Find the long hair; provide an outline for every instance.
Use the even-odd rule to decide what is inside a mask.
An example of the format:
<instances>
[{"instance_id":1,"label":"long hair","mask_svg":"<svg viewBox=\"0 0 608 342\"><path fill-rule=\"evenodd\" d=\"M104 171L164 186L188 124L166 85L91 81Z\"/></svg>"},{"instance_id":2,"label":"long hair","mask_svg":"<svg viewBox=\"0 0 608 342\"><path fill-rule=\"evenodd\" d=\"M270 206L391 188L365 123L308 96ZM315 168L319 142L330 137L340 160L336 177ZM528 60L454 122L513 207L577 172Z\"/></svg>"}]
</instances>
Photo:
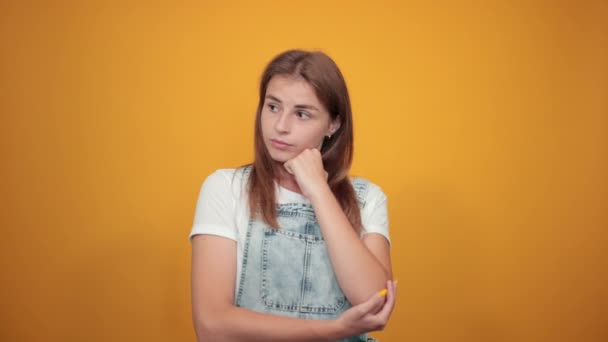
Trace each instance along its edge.
<instances>
[{"instance_id":1,"label":"long hair","mask_svg":"<svg viewBox=\"0 0 608 342\"><path fill-rule=\"evenodd\" d=\"M319 51L289 50L276 56L266 67L261 78L259 93L259 102L256 114L254 138L254 160L252 164L248 164L251 168L247 190L251 217L261 217L269 226L278 229L276 214L275 193L275 175L274 163L263 141L261 122L261 114L268 84L273 77L278 75L300 77L307 81L313 88L318 99L330 114L330 120L340 120L340 127L330 138L326 137L322 145L321 150L324 168L328 174L328 184L354 229L359 233L362 227L359 207L355 192L348 176L353 156L353 127L351 106L346 83L338 67L330 57Z\"/></svg>"}]
</instances>

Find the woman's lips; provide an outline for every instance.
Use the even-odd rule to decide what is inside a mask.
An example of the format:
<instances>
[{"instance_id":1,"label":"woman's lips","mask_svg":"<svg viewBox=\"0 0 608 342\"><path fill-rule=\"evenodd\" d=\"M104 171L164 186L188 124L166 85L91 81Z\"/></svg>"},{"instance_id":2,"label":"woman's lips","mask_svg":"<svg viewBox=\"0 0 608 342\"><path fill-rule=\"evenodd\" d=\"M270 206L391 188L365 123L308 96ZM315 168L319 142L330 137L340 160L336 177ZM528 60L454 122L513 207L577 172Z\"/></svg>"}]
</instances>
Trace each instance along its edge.
<instances>
[{"instance_id":1,"label":"woman's lips","mask_svg":"<svg viewBox=\"0 0 608 342\"><path fill-rule=\"evenodd\" d=\"M271 139L271 142L274 148L281 150L285 150L288 149L291 145L286 143L279 140Z\"/></svg>"}]
</instances>

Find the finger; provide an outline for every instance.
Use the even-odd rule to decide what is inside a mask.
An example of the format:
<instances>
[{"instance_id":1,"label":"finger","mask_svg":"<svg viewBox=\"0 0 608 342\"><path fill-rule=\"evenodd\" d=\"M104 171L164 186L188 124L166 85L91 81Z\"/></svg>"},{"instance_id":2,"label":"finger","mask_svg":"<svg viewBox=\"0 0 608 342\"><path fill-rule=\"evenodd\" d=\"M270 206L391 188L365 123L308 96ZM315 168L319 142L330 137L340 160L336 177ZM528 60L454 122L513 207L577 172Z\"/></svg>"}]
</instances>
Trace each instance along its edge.
<instances>
[{"instance_id":1,"label":"finger","mask_svg":"<svg viewBox=\"0 0 608 342\"><path fill-rule=\"evenodd\" d=\"M284 162L284 166L287 171L291 174L293 175L294 174L292 169L291 168L290 161L289 161L285 163Z\"/></svg>"},{"instance_id":2,"label":"finger","mask_svg":"<svg viewBox=\"0 0 608 342\"><path fill-rule=\"evenodd\" d=\"M390 298L391 304L394 309L394 305L396 302L396 282L391 280L391 289ZM387 296L387 301L389 301L388 294ZM392 307L391 309L392 312Z\"/></svg>"},{"instance_id":3,"label":"finger","mask_svg":"<svg viewBox=\"0 0 608 342\"><path fill-rule=\"evenodd\" d=\"M386 301L386 296L388 292L388 290L386 289L382 291L376 294L382 299L378 301L377 301L375 306L367 313L369 313L373 315L377 314L382 308L384 305ZM382 293L384 291L384 293L383 295L379 294Z\"/></svg>"},{"instance_id":4,"label":"finger","mask_svg":"<svg viewBox=\"0 0 608 342\"><path fill-rule=\"evenodd\" d=\"M390 283L388 287L389 290L387 294L387 299L385 304L382 309L377 315L383 322L387 322L394 307L396 298L396 290L394 284L394 282L390 281Z\"/></svg>"},{"instance_id":5,"label":"finger","mask_svg":"<svg viewBox=\"0 0 608 342\"><path fill-rule=\"evenodd\" d=\"M323 155L320 150L321 149L314 149L317 159L318 158L322 160L323 159Z\"/></svg>"},{"instance_id":6,"label":"finger","mask_svg":"<svg viewBox=\"0 0 608 342\"><path fill-rule=\"evenodd\" d=\"M382 308L376 314L376 315L380 320L384 320L384 318L387 314L387 311L390 316L390 311L392 310L391 306L393 302L392 303L393 295L393 288L392 283L390 280L387 282L387 286L388 292L387 290L386 300Z\"/></svg>"},{"instance_id":7,"label":"finger","mask_svg":"<svg viewBox=\"0 0 608 342\"><path fill-rule=\"evenodd\" d=\"M383 295L379 292L373 295L366 301L358 305L360 309L363 314L373 313L377 312L380 307L384 304L385 300L385 295Z\"/></svg>"},{"instance_id":8,"label":"finger","mask_svg":"<svg viewBox=\"0 0 608 342\"><path fill-rule=\"evenodd\" d=\"M377 315L382 309L386 302L386 295L384 295L381 301L378 301L376 306L375 306L368 312L366 313L373 315ZM387 292L388 294L388 291Z\"/></svg>"}]
</instances>

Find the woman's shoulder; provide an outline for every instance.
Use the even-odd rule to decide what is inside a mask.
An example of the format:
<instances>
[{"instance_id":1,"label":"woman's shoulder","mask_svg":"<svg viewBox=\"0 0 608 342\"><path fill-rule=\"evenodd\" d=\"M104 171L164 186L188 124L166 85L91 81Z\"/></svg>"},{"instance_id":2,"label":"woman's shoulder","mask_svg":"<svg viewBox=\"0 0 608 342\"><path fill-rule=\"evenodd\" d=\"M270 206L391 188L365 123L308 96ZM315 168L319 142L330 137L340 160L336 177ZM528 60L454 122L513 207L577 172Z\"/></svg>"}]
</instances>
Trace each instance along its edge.
<instances>
[{"instance_id":1,"label":"woman's shoulder","mask_svg":"<svg viewBox=\"0 0 608 342\"><path fill-rule=\"evenodd\" d=\"M207 179L214 181L227 181L231 183L242 180L244 176L248 173L250 169L249 165L239 167L235 168L219 168L214 171L207 176Z\"/></svg>"},{"instance_id":2,"label":"woman's shoulder","mask_svg":"<svg viewBox=\"0 0 608 342\"><path fill-rule=\"evenodd\" d=\"M359 185L365 186L371 188L380 189L381 191L381 186L377 183L368 178L362 176L356 175L352 175L354 176L349 176L349 180L350 179L352 184L355 185Z\"/></svg>"},{"instance_id":3,"label":"woman's shoulder","mask_svg":"<svg viewBox=\"0 0 608 342\"><path fill-rule=\"evenodd\" d=\"M362 197L367 199L376 198L381 198L386 196L381 186L377 183L373 181L368 178L361 176L352 176L349 177L354 188L359 197Z\"/></svg>"},{"instance_id":4,"label":"woman's shoulder","mask_svg":"<svg viewBox=\"0 0 608 342\"><path fill-rule=\"evenodd\" d=\"M243 180L246 179L246 176L249 170L247 166L241 166L243 167L231 168L218 168L212 172L205 178L203 186L213 188L217 191L224 191L228 192L230 191L235 194L238 193L234 191L242 188Z\"/></svg>"}]
</instances>

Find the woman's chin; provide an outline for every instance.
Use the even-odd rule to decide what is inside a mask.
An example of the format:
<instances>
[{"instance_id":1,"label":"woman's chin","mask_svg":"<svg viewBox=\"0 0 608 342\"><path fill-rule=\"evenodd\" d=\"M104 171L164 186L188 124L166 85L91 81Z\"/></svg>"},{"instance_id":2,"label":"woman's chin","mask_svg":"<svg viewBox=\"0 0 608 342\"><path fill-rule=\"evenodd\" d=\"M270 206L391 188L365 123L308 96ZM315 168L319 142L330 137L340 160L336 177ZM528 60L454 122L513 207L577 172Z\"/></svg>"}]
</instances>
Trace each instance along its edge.
<instances>
[{"instance_id":1,"label":"woman's chin","mask_svg":"<svg viewBox=\"0 0 608 342\"><path fill-rule=\"evenodd\" d=\"M282 155L272 155L271 153L271 158L274 162L279 163L284 163L291 159L291 157L290 156Z\"/></svg>"},{"instance_id":2,"label":"woman's chin","mask_svg":"<svg viewBox=\"0 0 608 342\"><path fill-rule=\"evenodd\" d=\"M298 154L293 155L295 154L294 153L286 151L281 151L273 150L275 151L269 150L269 154L271 158L272 159L277 162L284 163L293 158Z\"/></svg>"}]
</instances>

